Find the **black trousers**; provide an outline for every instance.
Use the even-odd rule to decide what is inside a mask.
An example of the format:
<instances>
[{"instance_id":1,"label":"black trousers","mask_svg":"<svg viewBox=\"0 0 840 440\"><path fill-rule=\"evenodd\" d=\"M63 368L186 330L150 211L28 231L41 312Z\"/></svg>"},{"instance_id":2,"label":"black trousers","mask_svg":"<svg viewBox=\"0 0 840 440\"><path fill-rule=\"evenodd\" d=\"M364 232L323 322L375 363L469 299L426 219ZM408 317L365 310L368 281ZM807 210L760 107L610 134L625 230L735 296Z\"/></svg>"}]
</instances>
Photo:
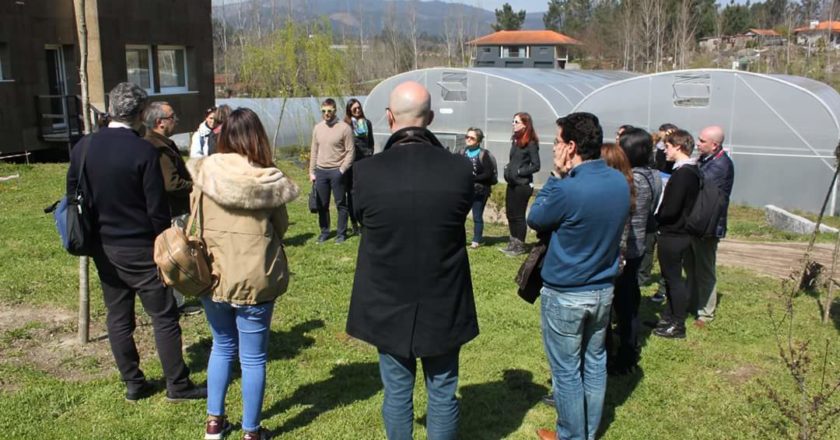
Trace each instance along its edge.
<instances>
[{"instance_id":1,"label":"black trousers","mask_svg":"<svg viewBox=\"0 0 840 440\"><path fill-rule=\"evenodd\" d=\"M315 174L316 178L315 187L320 204L318 214L319 226L323 237L328 236L330 229L330 213L329 209L330 193L331 191L335 201L338 213L337 232L337 237L346 237L346 232L348 217L347 192L345 188L345 179L338 168L326 170L315 168Z\"/></svg>"},{"instance_id":2,"label":"black trousers","mask_svg":"<svg viewBox=\"0 0 840 440\"><path fill-rule=\"evenodd\" d=\"M658 240L658 255L662 276L665 280L667 287L667 307L662 317L680 326L684 326L690 293L686 283L682 276L683 263L686 257L686 253L690 252L691 240L690 235L659 235Z\"/></svg>"},{"instance_id":3,"label":"black trousers","mask_svg":"<svg viewBox=\"0 0 840 440\"><path fill-rule=\"evenodd\" d=\"M182 337L178 311L173 296L159 279L151 247L123 247L102 245L93 257L101 282L107 314L106 322L111 349L122 378L130 392L137 390L146 379L139 366L140 361L133 334L136 326L135 315L135 295L139 298L147 314L151 317L158 354L170 392L180 392L190 387L189 372L182 355Z\"/></svg>"},{"instance_id":4,"label":"black trousers","mask_svg":"<svg viewBox=\"0 0 840 440\"><path fill-rule=\"evenodd\" d=\"M358 221L355 216L353 209L353 197L352 193L353 187L353 169L352 165L343 175L346 201L347 201L347 205L348 215L351 223L355 228L358 224Z\"/></svg>"},{"instance_id":5,"label":"black trousers","mask_svg":"<svg viewBox=\"0 0 840 440\"><path fill-rule=\"evenodd\" d=\"M637 278L640 265L644 257L628 258L623 271L616 280L613 304L619 337L618 354L618 360L620 364L627 367L635 365L637 361L637 351L639 327L639 310L641 294Z\"/></svg>"},{"instance_id":6,"label":"black trousers","mask_svg":"<svg viewBox=\"0 0 840 440\"><path fill-rule=\"evenodd\" d=\"M534 189L529 185L520 185L508 183L506 191L506 197L505 201L506 207L506 215L509 225L510 236L518 239L524 242L526 237L527 227L525 217L528 202Z\"/></svg>"}]
</instances>

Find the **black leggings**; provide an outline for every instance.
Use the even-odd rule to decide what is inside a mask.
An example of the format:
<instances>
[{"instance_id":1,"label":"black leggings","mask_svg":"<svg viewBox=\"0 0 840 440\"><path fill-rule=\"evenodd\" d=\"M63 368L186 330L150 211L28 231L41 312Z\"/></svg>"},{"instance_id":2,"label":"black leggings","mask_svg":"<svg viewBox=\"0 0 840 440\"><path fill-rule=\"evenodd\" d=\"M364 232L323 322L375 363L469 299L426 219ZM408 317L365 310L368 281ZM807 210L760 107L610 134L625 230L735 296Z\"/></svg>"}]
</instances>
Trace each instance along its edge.
<instances>
[{"instance_id":1,"label":"black leggings","mask_svg":"<svg viewBox=\"0 0 840 440\"><path fill-rule=\"evenodd\" d=\"M529 185L508 184L506 191L506 215L509 225L510 235L524 242L525 240L527 228L525 220L525 216L528 202L534 189Z\"/></svg>"},{"instance_id":2,"label":"black leggings","mask_svg":"<svg viewBox=\"0 0 840 440\"><path fill-rule=\"evenodd\" d=\"M658 240L658 254L661 273L666 282L668 303L663 318L684 327L686 317L689 297L689 290L682 276L683 263L691 245L691 237L687 235L659 235Z\"/></svg>"},{"instance_id":3,"label":"black leggings","mask_svg":"<svg viewBox=\"0 0 840 440\"><path fill-rule=\"evenodd\" d=\"M639 267L644 257L628 258L623 271L616 280L613 304L619 337L618 354L619 365L623 367L630 367L636 364L639 326L639 310L641 294L637 279Z\"/></svg>"}]
</instances>

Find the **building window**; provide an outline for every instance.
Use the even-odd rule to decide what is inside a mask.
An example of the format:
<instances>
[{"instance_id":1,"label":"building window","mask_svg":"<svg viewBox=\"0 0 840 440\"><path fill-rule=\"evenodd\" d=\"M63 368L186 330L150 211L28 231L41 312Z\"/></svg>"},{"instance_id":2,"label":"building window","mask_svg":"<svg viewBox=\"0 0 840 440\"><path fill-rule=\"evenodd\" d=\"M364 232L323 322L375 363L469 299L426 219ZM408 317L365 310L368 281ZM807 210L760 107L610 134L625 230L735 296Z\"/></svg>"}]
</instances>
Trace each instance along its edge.
<instances>
[{"instance_id":1,"label":"building window","mask_svg":"<svg viewBox=\"0 0 840 440\"><path fill-rule=\"evenodd\" d=\"M501 58L528 58L528 46L501 46Z\"/></svg>"},{"instance_id":2,"label":"building window","mask_svg":"<svg viewBox=\"0 0 840 440\"><path fill-rule=\"evenodd\" d=\"M186 51L184 47L170 46L159 46L157 50L158 73L160 82L160 92L184 92L188 90L187 81L187 74Z\"/></svg>"},{"instance_id":3,"label":"building window","mask_svg":"<svg viewBox=\"0 0 840 440\"><path fill-rule=\"evenodd\" d=\"M11 74L9 66L8 51L8 46L5 42L0 42L0 80L11 80Z\"/></svg>"},{"instance_id":4,"label":"building window","mask_svg":"<svg viewBox=\"0 0 840 440\"><path fill-rule=\"evenodd\" d=\"M150 92L153 92L153 85L151 63L151 46L132 46L126 46L126 57L127 81L132 82L136 84Z\"/></svg>"}]
</instances>

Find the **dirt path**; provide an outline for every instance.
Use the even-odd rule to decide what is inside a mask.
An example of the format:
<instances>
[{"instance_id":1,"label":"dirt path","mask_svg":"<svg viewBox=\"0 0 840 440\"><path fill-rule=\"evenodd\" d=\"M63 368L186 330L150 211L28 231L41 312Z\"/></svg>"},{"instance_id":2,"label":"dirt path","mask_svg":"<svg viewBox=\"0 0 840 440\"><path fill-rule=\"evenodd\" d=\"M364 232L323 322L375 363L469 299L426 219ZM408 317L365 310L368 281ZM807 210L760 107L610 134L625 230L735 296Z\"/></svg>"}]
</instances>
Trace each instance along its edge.
<instances>
[{"instance_id":1,"label":"dirt path","mask_svg":"<svg viewBox=\"0 0 840 440\"><path fill-rule=\"evenodd\" d=\"M752 270L758 273L776 278L785 278L795 269L800 267L802 258L807 247L807 243L785 242L756 242L725 239L719 245L717 256L717 265L738 267ZM829 270L831 265L833 245L825 244L816 244L813 255L815 259Z\"/></svg>"}]
</instances>

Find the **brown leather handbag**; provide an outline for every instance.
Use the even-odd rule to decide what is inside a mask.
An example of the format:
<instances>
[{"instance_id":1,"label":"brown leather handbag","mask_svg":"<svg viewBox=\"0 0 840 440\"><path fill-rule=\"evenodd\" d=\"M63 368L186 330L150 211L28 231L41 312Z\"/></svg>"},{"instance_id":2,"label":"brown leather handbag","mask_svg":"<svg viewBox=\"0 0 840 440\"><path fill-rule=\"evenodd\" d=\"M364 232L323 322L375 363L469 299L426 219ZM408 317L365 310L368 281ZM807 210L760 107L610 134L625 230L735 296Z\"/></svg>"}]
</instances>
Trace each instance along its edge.
<instances>
[{"instance_id":1,"label":"brown leather handbag","mask_svg":"<svg viewBox=\"0 0 840 440\"><path fill-rule=\"evenodd\" d=\"M548 246L546 242L540 240L532 249L520 267L514 280L518 287L518 295L527 302L533 304L540 295L540 291L542 287L541 271Z\"/></svg>"},{"instance_id":2,"label":"brown leather handbag","mask_svg":"<svg viewBox=\"0 0 840 440\"><path fill-rule=\"evenodd\" d=\"M161 279L165 285L173 287L183 295L197 297L209 292L215 287L217 280L212 273L209 255L202 237L201 212L203 193L200 192L193 204L190 217L186 229L175 225L167 229L156 237L154 248L154 260L158 267L158 271ZM193 227L197 217L199 221L196 227L197 234L193 236Z\"/></svg>"}]
</instances>

